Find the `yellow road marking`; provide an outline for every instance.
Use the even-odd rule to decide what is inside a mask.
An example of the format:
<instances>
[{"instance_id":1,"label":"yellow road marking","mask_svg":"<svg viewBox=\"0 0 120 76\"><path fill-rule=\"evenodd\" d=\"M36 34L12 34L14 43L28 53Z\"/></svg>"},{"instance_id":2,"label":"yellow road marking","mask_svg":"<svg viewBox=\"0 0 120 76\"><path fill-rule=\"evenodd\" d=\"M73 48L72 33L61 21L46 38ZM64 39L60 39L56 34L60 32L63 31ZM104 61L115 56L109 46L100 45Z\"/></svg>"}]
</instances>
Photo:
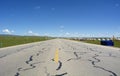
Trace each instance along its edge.
<instances>
[{"instance_id":1,"label":"yellow road marking","mask_svg":"<svg viewBox=\"0 0 120 76\"><path fill-rule=\"evenodd\" d=\"M56 49L55 54L54 60L57 64L59 60L58 52L58 49Z\"/></svg>"}]
</instances>

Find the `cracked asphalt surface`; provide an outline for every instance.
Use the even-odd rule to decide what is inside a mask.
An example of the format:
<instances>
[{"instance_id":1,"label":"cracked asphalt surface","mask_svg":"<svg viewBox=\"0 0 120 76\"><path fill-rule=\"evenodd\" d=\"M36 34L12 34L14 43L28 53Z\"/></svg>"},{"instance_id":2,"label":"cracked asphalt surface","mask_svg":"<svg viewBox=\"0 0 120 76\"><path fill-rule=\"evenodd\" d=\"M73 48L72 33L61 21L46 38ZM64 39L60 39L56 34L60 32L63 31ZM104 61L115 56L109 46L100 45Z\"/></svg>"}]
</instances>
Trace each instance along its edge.
<instances>
[{"instance_id":1,"label":"cracked asphalt surface","mask_svg":"<svg viewBox=\"0 0 120 76\"><path fill-rule=\"evenodd\" d=\"M120 76L120 48L118 48L103 46L99 45L91 44L80 42L70 40L60 39L55 39L51 40L45 41L40 42L32 43L21 45L4 48L1 48L0 51L0 76ZM54 60L54 58L56 49L59 49L59 60L57 64Z\"/></svg>"}]
</instances>

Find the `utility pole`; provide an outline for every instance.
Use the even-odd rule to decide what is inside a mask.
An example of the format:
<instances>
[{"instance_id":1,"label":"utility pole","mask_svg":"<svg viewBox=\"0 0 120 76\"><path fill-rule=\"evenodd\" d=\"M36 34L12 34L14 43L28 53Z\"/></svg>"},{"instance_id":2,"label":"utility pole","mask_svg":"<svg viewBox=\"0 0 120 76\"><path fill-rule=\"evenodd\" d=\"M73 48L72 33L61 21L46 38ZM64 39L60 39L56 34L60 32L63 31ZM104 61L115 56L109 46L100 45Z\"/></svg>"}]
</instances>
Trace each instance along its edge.
<instances>
[{"instance_id":1,"label":"utility pole","mask_svg":"<svg viewBox=\"0 0 120 76\"><path fill-rule=\"evenodd\" d=\"M113 34L112 40L114 41L115 40L115 36Z\"/></svg>"}]
</instances>

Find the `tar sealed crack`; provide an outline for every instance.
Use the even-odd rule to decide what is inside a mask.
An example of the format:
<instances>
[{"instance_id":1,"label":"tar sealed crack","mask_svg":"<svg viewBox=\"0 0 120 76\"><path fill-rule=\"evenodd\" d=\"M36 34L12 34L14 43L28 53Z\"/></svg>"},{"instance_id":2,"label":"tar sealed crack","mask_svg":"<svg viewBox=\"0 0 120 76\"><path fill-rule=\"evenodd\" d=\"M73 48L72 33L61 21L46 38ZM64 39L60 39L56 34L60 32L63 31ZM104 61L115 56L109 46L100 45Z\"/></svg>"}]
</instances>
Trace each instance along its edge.
<instances>
[{"instance_id":1,"label":"tar sealed crack","mask_svg":"<svg viewBox=\"0 0 120 76\"><path fill-rule=\"evenodd\" d=\"M66 72L62 74L58 74L54 76L63 76L69 73Z\"/></svg>"},{"instance_id":2,"label":"tar sealed crack","mask_svg":"<svg viewBox=\"0 0 120 76\"><path fill-rule=\"evenodd\" d=\"M76 58L71 58L66 61L74 60L78 60L82 58L78 56L77 52L73 52L73 54L74 54Z\"/></svg>"},{"instance_id":3,"label":"tar sealed crack","mask_svg":"<svg viewBox=\"0 0 120 76\"><path fill-rule=\"evenodd\" d=\"M111 73L111 75L109 76L117 76L117 74L110 70L104 68L100 66L97 66L96 63L100 62L100 59L96 58L96 57L100 56L96 54L91 58L95 59L95 61L93 60L89 60L87 61L91 61L91 62L93 66L94 67L105 71Z\"/></svg>"},{"instance_id":4,"label":"tar sealed crack","mask_svg":"<svg viewBox=\"0 0 120 76\"><path fill-rule=\"evenodd\" d=\"M60 70L62 66L62 62L60 61L59 60L59 65L57 69L55 70Z\"/></svg>"}]
</instances>

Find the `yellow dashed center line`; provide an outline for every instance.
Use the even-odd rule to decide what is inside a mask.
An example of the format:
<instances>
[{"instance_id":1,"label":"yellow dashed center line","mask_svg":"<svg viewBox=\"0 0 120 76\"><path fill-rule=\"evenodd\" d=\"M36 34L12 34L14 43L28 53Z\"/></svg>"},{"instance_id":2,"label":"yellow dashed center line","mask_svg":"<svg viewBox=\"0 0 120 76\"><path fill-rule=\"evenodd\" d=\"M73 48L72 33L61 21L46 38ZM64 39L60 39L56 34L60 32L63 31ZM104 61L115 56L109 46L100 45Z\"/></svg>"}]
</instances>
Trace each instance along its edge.
<instances>
[{"instance_id":1,"label":"yellow dashed center line","mask_svg":"<svg viewBox=\"0 0 120 76\"><path fill-rule=\"evenodd\" d=\"M58 51L60 50L56 49L55 54L54 60L57 64L58 63L59 59Z\"/></svg>"}]
</instances>

